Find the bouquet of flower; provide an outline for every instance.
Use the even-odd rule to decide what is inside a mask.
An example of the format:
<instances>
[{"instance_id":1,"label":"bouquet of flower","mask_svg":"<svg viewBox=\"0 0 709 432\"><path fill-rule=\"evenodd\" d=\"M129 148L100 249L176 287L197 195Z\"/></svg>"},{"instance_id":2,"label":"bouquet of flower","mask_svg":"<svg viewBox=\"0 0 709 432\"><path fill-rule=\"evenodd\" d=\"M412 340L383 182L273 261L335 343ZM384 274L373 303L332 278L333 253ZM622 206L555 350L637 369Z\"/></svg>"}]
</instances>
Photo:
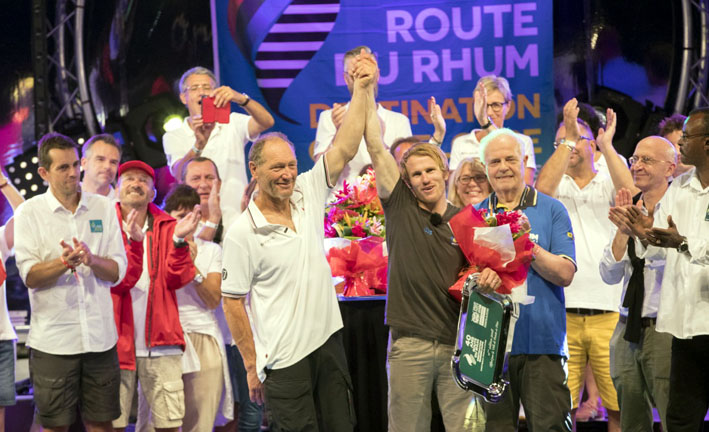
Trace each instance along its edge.
<instances>
[{"instance_id":1,"label":"bouquet of flower","mask_svg":"<svg viewBox=\"0 0 709 432\"><path fill-rule=\"evenodd\" d=\"M487 209L477 210L471 206L467 206L451 219L450 224L456 240L467 259L470 265L462 271L462 275L456 283L449 288L449 293L460 301L463 284L469 274L477 272L487 267L492 269L502 278L502 285L495 291L501 294L511 294L513 288L523 285L526 281L527 273L532 260L532 252L534 245L529 238L530 228L528 218L520 211L502 212L488 215Z\"/></svg>"},{"instance_id":2,"label":"bouquet of flower","mask_svg":"<svg viewBox=\"0 0 709 432\"><path fill-rule=\"evenodd\" d=\"M335 193L335 198L328 206L328 210L325 215L325 230L327 257L333 277L344 277L345 285L343 295L348 296L357 296L372 295L376 292L386 293L386 279L387 261L385 243L384 212L377 194L374 170L370 170L350 183L345 181L342 188Z\"/></svg>"},{"instance_id":3,"label":"bouquet of flower","mask_svg":"<svg viewBox=\"0 0 709 432\"><path fill-rule=\"evenodd\" d=\"M385 237L384 214L376 189L376 181L374 171L370 169L363 175L355 179L351 184L344 180L342 189L335 193L335 198L328 206L329 208L325 216L325 237L331 238L335 237L360 238L371 236Z\"/></svg>"}]
</instances>

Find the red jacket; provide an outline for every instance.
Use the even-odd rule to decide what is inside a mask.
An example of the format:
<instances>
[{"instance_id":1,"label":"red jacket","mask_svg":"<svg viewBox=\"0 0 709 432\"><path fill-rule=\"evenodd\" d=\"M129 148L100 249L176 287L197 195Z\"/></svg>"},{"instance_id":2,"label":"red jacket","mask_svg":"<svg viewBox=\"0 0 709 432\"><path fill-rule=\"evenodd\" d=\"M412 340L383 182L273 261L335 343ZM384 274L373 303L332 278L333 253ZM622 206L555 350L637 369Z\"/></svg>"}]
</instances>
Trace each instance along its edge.
<instances>
[{"instance_id":1,"label":"red jacket","mask_svg":"<svg viewBox=\"0 0 709 432\"><path fill-rule=\"evenodd\" d=\"M179 316L175 290L181 288L194 278L195 272L188 246L175 248L173 238L176 220L150 202L148 209L149 216L152 216L152 222L143 242L129 242L126 234L122 231L123 240L128 260L127 272L123 280L111 289L115 319L119 336L117 350L121 369L135 370L135 336L131 296L130 291L140 278L143 270L143 243L150 246L148 269L150 276L150 283L145 324L146 344L149 350L153 346L179 345L184 349L185 343ZM116 204L117 216L122 223L120 204Z\"/></svg>"}]
</instances>

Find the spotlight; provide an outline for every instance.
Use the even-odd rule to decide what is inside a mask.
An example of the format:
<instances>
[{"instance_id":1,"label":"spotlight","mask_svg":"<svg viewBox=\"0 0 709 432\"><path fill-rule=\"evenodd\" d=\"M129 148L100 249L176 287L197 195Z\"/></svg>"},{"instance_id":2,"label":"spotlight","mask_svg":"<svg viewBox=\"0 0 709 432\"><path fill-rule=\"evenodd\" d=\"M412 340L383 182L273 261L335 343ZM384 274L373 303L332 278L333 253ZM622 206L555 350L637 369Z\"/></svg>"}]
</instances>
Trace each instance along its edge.
<instances>
[{"instance_id":1,"label":"spotlight","mask_svg":"<svg viewBox=\"0 0 709 432\"><path fill-rule=\"evenodd\" d=\"M40 176L34 175L37 171L38 165L37 150L35 145L23 153L15 157L12 163L7 166L8 175L13 184L17 187L21 194L27 199L46 191L46 185L43 181Z\"/></svg>"},{"instance_id":2,"label":"spotlight","mask_svg":"<svg viewBox=\"0 0 709 432\"><path fill-rule=\"evenodd\" d=\"M167 132L173 131L177 129L182 125L183 121L183 117L182 117L178 115L171 115L166 118L163 127L164 131Z\"/></svg>"},{"instance_id":3,"label":"spotlight","mask_svg":"<svg viewBox=\"0 0 709 432\"><path fill-rule=\"evenodd\" d=\"M85 141L86 140L82 137L78 138L77 142L79 145L83 145Z\"/></svg>"}]
</instances>

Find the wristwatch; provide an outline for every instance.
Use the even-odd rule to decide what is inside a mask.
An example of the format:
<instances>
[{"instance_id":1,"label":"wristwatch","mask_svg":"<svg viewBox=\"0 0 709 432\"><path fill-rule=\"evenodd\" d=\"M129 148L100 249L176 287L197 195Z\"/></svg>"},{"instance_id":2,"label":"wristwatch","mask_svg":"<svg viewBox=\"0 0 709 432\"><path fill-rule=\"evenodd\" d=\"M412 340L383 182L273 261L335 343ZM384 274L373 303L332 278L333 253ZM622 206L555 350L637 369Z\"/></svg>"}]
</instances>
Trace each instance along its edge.
<instances>
[{"instance_id":1,"label":"wristwatch","mask_svg":"<svg viewBox=\"0 0 709 432\"><path fill-rule=\"evenodd\" d=\"M247 94L243 93L242 93L245 97L246 98L244 102L238 104L242 107L244 107L250 102L250 98Z\"/></svg>"},{"instance_id":2,"label":"wristwatch","mask_svg":"<svg viewBox=\"0 0 709 432\"><path fill-rule=\"evenodd\" d=\"M688 243L686 238L678 245L677 250L680 253L684 253L688 252Z\"/></svg>"},{"instance_id":3,"label":"wristwatch","mask_svg":"<svg viewBox=\"0 0 709 432\"><path fill-rule=\"evenodd\" d=\"M201 273L198 272L197 271L193 280L198 284L202 284L203 283L205 278L204 277Z\"/></svg>"},{"instance_id":4,"label":"wristwatch","mask_svg":"<svg viewBox=\"0 0 709 432\"><path fill-rule=\"evenodd\" d=\"M200 156L202 151L203 151L202 149L198 149L194 144L192 147L193 154L194 153L198 156Z\"/></svg>"}]
</instances>

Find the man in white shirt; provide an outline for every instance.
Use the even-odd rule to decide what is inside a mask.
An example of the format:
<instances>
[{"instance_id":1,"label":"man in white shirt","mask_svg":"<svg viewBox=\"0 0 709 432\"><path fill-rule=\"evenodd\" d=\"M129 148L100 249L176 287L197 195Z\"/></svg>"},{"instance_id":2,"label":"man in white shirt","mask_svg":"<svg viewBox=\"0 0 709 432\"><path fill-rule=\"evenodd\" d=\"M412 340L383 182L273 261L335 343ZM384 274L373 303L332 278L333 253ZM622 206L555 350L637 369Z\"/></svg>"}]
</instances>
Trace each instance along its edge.
<instances>
[{"instance_id":1,"label":"man in white shirt","mask_svg":"<svg viewBox=\"0 0 709 432\"><path fill-rule=\"evenodd\" d=\"M377 67L374 58L363 51L354 59L352 74L355 80L351 105L332 146L309 171L298 175L294 148L284 135L275 133L260 138L252 147L249 154L249 168L259 187L259 193L238 220L229 228L224 243L222 290L227 321L244 360L252 400L261 402L265 396L273 430L304 430L351 431L355 423L351 384L342 341L342 321L328 263L323 250L324 228L322 220L327 196L347 163L354 155L364 131L365 104L375 81Z\"/></svg>"},{"instance_id":2,"label":"man in white shirt","mask_svg":"<svg viewBox=\"0 0 709 432\"><path fill-rule=\"evenodd\" d=\"M180 98L188 109L190 115L177 130L167 132L163 137L163 144L171 174L177 179L181 179L185 163L198 156L208 157L215 162L223 179L223 184L219 194L227 199L220 200L225 228L240 214L239 201L247 184L244 148L248 142L257 138L260 133L271 127L274 123L273 117L263 106L245 94L234 90L227 86L217 87L216 76L209 70L202 67L195 67L185 72L179 82ZM213 96L215 107L222 107L234 102L244 109L248 115L234 113L230 114L228 123L204 123L202 119L202 97Z\"/></svg>"},{"instance_id":3,"label":"man in white shirt","mask_svg":"<svg viewBox=\"0 0 709 432\"><path fill-rule=\"evenodd\" d=\"M681 162L695 167L673 181L650 220L636 207L629 207L626 212L637 227L634 231L637 237L636 243L641 259L665 259L665 272L663 276L656 330L669 333L673 336L667 423L669 431L696 431L702 427L709 403L709 377L707 367L709 360L709 304L707 293L709 286L709 108L700 108L691 112L684 125L682 136L679 142Z\"/></svg>"},{"instance_id":4,"label":"man in white shirt","mask_svg":"<svg viewBox=\"0 0 709 432\"><path fill-rule=\"evenodd\" d=\"M612 141L616 125L616 115L610 108L607 113L607 130L599 129L598 139L594 140L592 131L586 124L578 121L578 102L573 98L564 107L564 122L556 132L556 150L541 169L536 185L537 190L560 200L567 208L574 232L578 270L572 283L565 289L567 317L567 336L569 348L569 377L568 384L573 400L573 415L578 407L587 362L590 364L604 406L608 413L610 431L619 430L619 409L617 397L610 375L609 343L618 320L618 308L622 286L605 284L600 276L598 268L603 249L611 236L613 226L607 217L617 190L624 187L632 191L636 191L630 172L613 147ZM610 170L610 178L597 172L594 166L594 150L596 143L604 154Z\"/></svg>"},{"instance_id":5,"label":"man in white shirt","mask_svg":"<svg viewBox=\"0 0 709 432\"><path fill-rule=\"evenodd\" d=\"M114 201L118 199L117 194L113 186L120 161L122 152L121 147L112 135L108 134L100 134L92 137L83 144L82 149L81 168L84 173L81 188L83 192L93 193L105 196Z\"/></svg>"},{"instance_id":6,"label":"man in white shirt","mask_svg":"<svg viewBox=\"0 0 709 432\"><path fill-rule=\"evenodd\" d=\"M7 307L5 281L7 276L4 264L7 259L14 254L14 220L11 216L4 226L0 227L0 257L2 261L0 265L0 278L2 286L0 290L0 431L5 431L5 407L15 405L15 343L17 337L10 319ZM5 175L0 171L0 190L7 200L13 210L25 200Z\"/></svg>"},{"instance_id":7,"label":"man in white shirt","mask_svg":"<svg viewBox=\"0 0 709 432\"><path fill-rule=\"evenodd\" d=\"M119 369L116 351L117 333L114 321L109 312L112 308L110 287L125 276L126 258L114 207L106 197L81 192L79 186L79 158L76 144L68 137L58 134L48 134L40 140L38 153L39 161L38 173L49 185L48 191L25 202L18 209L15 216L15 230L20 233L15 239L17 266L21 277L28 288L32 314L27 345L31 347L30 370L38 421L46 430L63 431L74 422L78 406L88 431L111 431L111 421L119 415Z\"/></svg>"},{"instance_id":8,"label":"man in white shirt","mask_svg":"<svg viewBox=\"0 0 709 432\"><path fill-rule=\"evenodd\" d=\"M349 108L350 104L343 104L335 103L333 109L326 110L321 113L319 118L313 154L315 159L327 151L333 142L336 134L343 122L344 117ZM396 139L404 137L410 137L412 133L411 126L408 118L403 114L389 110L377 103L377 114L384 125L383 138L386 147L390 148ZM345 180L349 182L360 174L361 170L372 162L367 152L364 138L359 143L358 151L344 169L334 190L339 189ZM343 64L344 69L343 74L349 92L352 97L355 79L353 73L356 56L364 49L370 55L371 49L365 46L358 46L345 53ZM436 131L432 137L440 145L444 137L445 127L442 132ZM377 97L379 75L377 71L374 86L374 96Z\"/></svg>"},{"instance_id":9,"label":"man in white shirt","mask_svg":"<svg viewBox=\"0 0 709 432\"><path fill-rule=\"evenodd\" d=\"M664 429L667 430L666 413L669 391L671 335L656 331L656 322L659 306L661 284L665 266L664 260L643 260L638 257L632 231L616 217L612 208L609 218L617 227L610 244L606 246L600 265L601 278L608 284L616 284L623 281L623 291L619 320L610 342L610 371L618 396L620 408L620 427L624 431L637 430L648 431L653 429L652 405L656 406ZM640 140L630 160L634 183L641 193L632 199L629 191L622 189L616 194L616 206L626 206L639 199L651 215L668 188L668 180L672 177L677 157L673 145L667 140L657 135Z\"/></svg>"}]
</instances>

